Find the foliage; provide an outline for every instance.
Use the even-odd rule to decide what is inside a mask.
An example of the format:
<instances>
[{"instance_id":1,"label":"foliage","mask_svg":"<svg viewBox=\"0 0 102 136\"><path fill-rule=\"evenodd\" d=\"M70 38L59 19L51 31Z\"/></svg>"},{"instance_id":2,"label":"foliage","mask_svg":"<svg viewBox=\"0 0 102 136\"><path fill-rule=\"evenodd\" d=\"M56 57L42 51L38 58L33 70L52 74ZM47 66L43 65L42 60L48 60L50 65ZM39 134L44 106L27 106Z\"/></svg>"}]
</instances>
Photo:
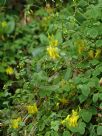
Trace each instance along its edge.
<instances>
[{"instance_id":1,"label":"foliage","mask_svg":"<svg viewBox=\"0 0 102 136\"><path fill-rule=\"evenodd\" d=\"M56 1L55 3L52 1L47 1L47 4L42 3L38 9L34 8L38 1L31 1L31 3L26 2L23 11L23 15L18 16L20 13L16 12L16 8L13 13L9 11L9 6L7 2L1 3L0 16L0 87L0 135L5 136L73 136L93 136L102 135L102 60L102 0L74 0L66 3L62 1ZM10 11L13 11L12 7Z\"/></svg>"}]
</instances>

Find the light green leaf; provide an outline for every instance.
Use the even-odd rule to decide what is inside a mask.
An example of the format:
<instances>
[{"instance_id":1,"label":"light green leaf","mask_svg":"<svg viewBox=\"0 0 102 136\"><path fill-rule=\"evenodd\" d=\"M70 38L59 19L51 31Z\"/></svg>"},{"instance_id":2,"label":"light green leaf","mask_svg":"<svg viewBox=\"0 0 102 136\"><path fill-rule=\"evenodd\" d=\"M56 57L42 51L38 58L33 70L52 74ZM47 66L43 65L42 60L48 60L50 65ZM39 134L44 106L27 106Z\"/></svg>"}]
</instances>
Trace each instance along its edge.
<instances>
[{"instance_id":1,"label":"light green leaf","mask_svg":"<svg viewBox=\"0 0 102 136\"><path fill-rule=\"evenodd\" d=\"M92 117L92 113L89 111L84 109L82 110L81 111L81 115L83 120L88 123L88 121L89 123Z\"/></svg>"},{"instance_id":2,"label":"light green leaf","mask_svg":"<svg viewBox=\"0 0 102 136\"><path fill-rule=\"evenodd\" d=\"M51 129L55 131L58 131L60 123L58 122L60 121L52 121L51 124Z\"/></svg>"},{"instance_id":3,"label":"light green leaf","mask_svg":"<svg viewBox=\"0 0 102 136\"><path fill-rule=\"evenodd\" d=\"M71 136L70 132L68 131L64 131L63 134L63 136Z\"/></svg>"},{"instance_id":4,"label":"light green leaf","mask_svg":"<svg viewBox=\"0 0 102 136\"><path fill-rule=\"evenodd\" d=\"M93 95L93 102L96 103L98 101L99 95L98 93L94 94Z\"/></svg>"},{"instance_id":5,"label":"light green leaf","mask_svg":"<svg viewBox=\"0 0 102 136\"><path fill-rule=\"evenodd\" d=\"M102 102L102 93L99 94L99 98Z\"/></svg>"},{"instance_id":6,"label":"light green leaf","mask_svg":"<svg viewBox=\"0 0 102 136\"><path fill-rule=\"evenodd\" d=\"M90 93L90 89L88 85L84 84L85 85L79 85L79 87L81 90L83 95L87 97L88 97L88 96Z\"/></svg>"},{"instance_id":7,"label":"light green leaf","mask_svg":"<svg viewBox=\"0 0 102 136\"><path fill-rule=\"evenodd\" d=\"M69 68L67 68L64 78L66 80L70 79L72 76L72 70L69 66Z\"/></svg>"},{"instance_id":8,"label":"light green leaf","mask_svg":"<svg viewBox=\"0 0 102 136\"><path fill-rule=\"evenodd\" d=\"M98 135L102 136L102 126L98 126L97 129L97 135Z\"/></svg>"},{"instance_id":9,"label":"light green leaf","mask_svg":"<svg viewBox=\"0 0 102 136\"><path fill-rule=\"evenodd\" d=\"M78 128L78 132L83 135L85 133L85 129L86 125L84 122L80 122Z\"/></svg>"},{"instance_id":10,"label":"light green leaf","mask_svg":"<svg viewBox=\"0 0 102 136\"><path fill-rule=\"evenodd\" d=\"M58 41L58 42L60 45L63 41L62 36L62 32L61 31L57 31L55 37Z\"/></svg>"},{"instance_id":11,"label":"light green leaf","mask_svg":"<svg viewBox=\"0 0 102 136\"><path fill-rule=\"evenodd\" d=\"M12 18L8 23L7 29L6 30L7 34L9 34L13 32L15 27L15 22Z\"/></svg>"}]
</instances>

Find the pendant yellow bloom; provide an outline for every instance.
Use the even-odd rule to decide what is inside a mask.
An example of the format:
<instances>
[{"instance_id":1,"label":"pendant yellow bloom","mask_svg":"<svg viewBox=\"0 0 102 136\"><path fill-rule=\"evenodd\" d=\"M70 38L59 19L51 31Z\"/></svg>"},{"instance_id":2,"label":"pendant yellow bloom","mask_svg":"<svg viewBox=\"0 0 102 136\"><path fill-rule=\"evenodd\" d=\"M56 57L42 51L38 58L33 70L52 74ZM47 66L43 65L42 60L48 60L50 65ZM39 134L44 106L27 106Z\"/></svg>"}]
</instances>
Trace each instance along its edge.
<instances>
[{"instance_id":1,"label":"pendant yellow bloom","mask_svg":"<svg viewBox=\"0 0 102 136\"><path fill-rule=\"evenodd\" d=\"M86 46L85 40L82 40L80 39L75 42L75 43L77 47L77 50L78 54L82 54L85 50Z\"/></svg>"},{"instance_id":2,"label":"pendant yellow bloom","mask_svg":"<svg viewBox=\"0 0 102 136\"><path fill-rule=\"evenodd\" d=\"M77 122L79 118L79 116L77 112L73 110L72 111L72 115L68 117L69 125L69 126L76 127L77 126Z\"/></svg>"},{"instance_id":3,"label":"pendant yellow bloom","mask_svg":"<svg viewBox=\"0 0 102 136\"><path fill-rule=\"evenodd\" d=\"M58 40L52 40L50 43L51 46L58 46Z\"/></svg>"},{"instance_id":4,"label":"pendant yellow bloom","mask_svg":"<svg viewBox=\"0 0 102 136\"><path fill-rule=\"evenodd\" d=\"M38 112L38 109L36 103L32 104L34 105L29 105L27 106L27 110L29 114L34 114Z\"/></svg>"},{"instance_id":5,"label":"pendant yellow bloom","mask_svg":"<svg viewBox=\"0 0 102 136\"><path fill-rule=\"evenodd\" d=\"M102 52L101 49L96 49L96 52L95 52L92 50L91 49L88 53L89 57L93 59L94 58L99 58L100 57Z\"/></svg>"},{"instance_id":6,"label":"pendant yellow bloom","mask_svg":"<svg viewBox=\"0 0 102 136\"><path fill-rule=\"evenodd\" d=\"M8 67L6 70L6 72L8 75L12 75L14 72L13 68L12 67Z\"/></svg>"},{"instance_id":7,"label":"pendant yellow bloom","mask_svg":"<svg viewBox=\"0 0 102 136\"><path fill-rule=\"evenodd\" d=\"M52 59L55 59L59 57L58 50L58 49L59 48L50 46L48 48L47 46L47 50L49 55Z\"/></svg>"},{"instance_id":8,"label":"pendant yellow bloom","mask_svg":"<svg viewBox=\"0 0 102 136\"><path fill-rule=\"evenodd\" d=\"M49 45L52 46L58 46L58 40L54 38L54 35L49 36L51 35L48 36L49 41Z\"/></svg>"},{"instance_id":9,"label":"pendant yellow bloom","mask_svg":"<svg viewBox=\"0 0 102 136\"><path fill-rule=\"evenodd\" d=\"M79 116L77 111L72 110L72 114L67 116L61 123L63 124L61 125L65 125L67 127L75 127L79 124L78 123Z\"/></svg>"},{"instance_id":10,"label":"pendant yellow bloom","mask_svg":"<svg viewBox=\"0 0 102 136\"><path fill-rule=\"evenodd\" d=\"M21 121L21 117L20 117L16 119L13 119L11 122L11 127L15 129L19 128L19 124Z\"/></svg>"},{"instance_id":11,"label":"pendant yellow bloom","mask_svg":"<svg viewBox=\"0 0 102 136\"><path fill-rule=\"evenodd\" d=\"M68 104L68 100L66 98L62 97L60 100L60 102L64 105Z\"/></svg>"},{"instance_id":12,"label":"pendant yellow bloom","mask_svg":"<svg viewBox=\"0 0 102 136\"><path fill-rule=\"evenodd\" d=\"M88 53L89 57L93 59L94 57L94 51L92 50L91 49Z\"/></svg>"},{"instance_id":13,"label":"pendant yellow bloom","mask_svg":"<svg viewBox=\"0 0 102 136\"><path fill-rule=\"evenodd\" d=\"M85 49L83 45L82 47L81 44L78 48L78 53L81 54L82 54L82 53Z\"/></svg>"},{"instance_id":14,"label":"pendant yellow bloom","mask_svg":"<svg viewBox=\"0 0 102 136\"><path fill-rule=\"evenodd\" d=\"M99 58L101 54L101 49L96 49L95 58Z\"/></svg>"}]
</instances>

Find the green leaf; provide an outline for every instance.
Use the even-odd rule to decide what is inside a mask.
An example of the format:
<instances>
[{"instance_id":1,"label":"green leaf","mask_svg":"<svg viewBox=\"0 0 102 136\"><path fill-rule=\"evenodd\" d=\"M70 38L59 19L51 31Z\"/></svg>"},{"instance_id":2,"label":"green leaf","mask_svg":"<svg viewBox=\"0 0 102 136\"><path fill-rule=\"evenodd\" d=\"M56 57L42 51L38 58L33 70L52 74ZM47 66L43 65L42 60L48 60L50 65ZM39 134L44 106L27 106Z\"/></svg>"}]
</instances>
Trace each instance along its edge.
<instances>
[{"instance_id":1,"label":"green leaf","mask_svg":"<svg viewBox=\"0 0 102 136\"><path fill-rule=\"evenodd\" d=\"M102 102L102 93L99 94L99 98Z\"/></svg>"},{"instance_id":2,"label":"green leaf","mask_svg":"<svg viewBox=\"0 0 102 136\"><path fill-rule=\"evenodd\" d=\"M69 68L67 68L64 78L66 80L70 79L72 76L72 70L69 66Z\"/></svg>"},{"instance_id":3,"label":"green leaf","mask_svg":"<svg viewBox=\"0 0 102 136\"><path fill-rule=\"evenodd\" d=\"M92 117L92 113L89 111L84 109L82 110L81 111L81 115L83 120L88 123L88 121L89 123Z\"/></svg>"},{"instance_id":4,"label":"green leaf","mask_svg":"<svg viewBox=\"0 0 102 136\"><path fill-rule=\"evenodd\" d=\"M99 97L99 93L95 93L97 94L93 94L93 102L96 103L97 102Z\"/></svg>"},{"instance_id":5,"label":"green leaf","mask_svg":"<svg viewBox=\"0 0 102 136\"><path fill-rule=\"evenodd\" d=\"M63 134L63 136L71 136L70 132L68 131L64 131Z\"/></svg>"},{"instance_id":6,"label":"green leaf","mask_svg":"<svg viewBox=\"0 0 102 136\"><path fill-rule=\"evenodd\" d=\"M51 136L59 136L57 132L55 131L51 131Z\"/></svg>"},{"instance_id":7,"label":"green leaf","mask_svg":"<svg viewBox=\"0 0 102 136\"><path fill-rule=\"evenodd\" d=\"M32 52L33 57L37 57L37 56L42 54L44 52L44 48L42 47L37 47L39 48L35 48Z\"/></svg>"},{"instance_id":8,"label":"green leaf","mask_svg":"<svg viewBox=\"0 0 102 136\"><path fill-rule=\"evenodd\" d=\"M96 43L96 47L101 48L102 48L102 40L97 40Z\"/></svg>"},{"instance_id":9,"label":"green leaf","mask_svg":"<svg viewBox=\"0 0 102 136\"><path fill-rule=\"evenodd\" d=\"M82 103L88 98L82 94L79 96L79 100L81 104Z\"/></svg>"},{"instance_id":10,"label":"green leaf","mask_svg":"<svg viewBox=\"0 0 102 136\"><path fill-rule=\"evenodd\" d=\"M89 36L92 38L96 38L98 36L98 32L97 29L93 28L92 29L88 29L87 34Z\"/></svg>"},{"instance_id":11,"label":"green leaf","mask_svg":"<svg viewBox=\"0 0 102 136\"><path fill-rule=\"evenodd\" d=\"M78 132L83 135L85 133L85 129L86 125L84 122L80 122L78 128Z\"/></svg>"},{"instance_id":12,"label":"green leaf","mask_svg":"<svg viewBox=\"0 0 102 136\"><path fill-rule=\"evenodd\" d=\"M48 43L48 39L46 35L44 34L40 34L39 37L42 45L47 45Z\"/></svg>"},{"instance_id":13,"label":"green leaf","mask_svg":"<svg viewBox=\"0 0 102 136\"><path fill-rule=\"evenodd\" d=\"M43 131L45 127L45 123L43 123L39 125L39 131Z\"/></svg>"},{"instance_id":14,"label":"green leaf","mask_svg":"<svg viewBox=\"0 0 102 136\"><path fill-rule=\"evenodd\" d=\"M78 88L80 88L82 92L83 95L87 97L88 97L90 93L90 89L88 85L84 84L85 85L79 85Z\"/></svg>"},{"instance_id":15,"label":"green leaf","mask_svg":"<svg viewBox=\"0 0 102 136\"><path fill-rule=\"evenodd\" d=\"M7 34L9 34L13 32L15 27L15 22L12 18L8 23L7 29L6 30Z\"/></svg>"},{"instance_id":16,"label":"green leaf","mask_svg":"<svg viewBox=\"0 0 102 136\"><path fill-rule=\"evenodd\" d=\"M62 32L61 31L57 31L55 37L58 41L58 42L60 45L63 41L62 36Z\"/></svg>"},{"instance_id":17,"label":"green leaf","mask_svg":"<svg viewBox=\"0 0 102 136\"><path fill-rule=\"evenodd\" d=\"M47 131L45 135L46 136L50 136L51 132L50 134L50 131Z\"/></svg>"},{"instance_id":18,"label":"green leaf","mask_svg":"<svg viewBox=\"0 0 102 136\"><path fill-rule=\"evenodd\" d=\"M102 136L102 126L98 126L97 129L97 135L98 135Z\"/></svg>"},{"instance_id":19,"label":"green leaf","mask_svg":"<svg viewBox=\"0 0 102 136\"><path fill-rule=\"evenodd\" d=\"M52 121L51 124L51 129L55 130L53 131L58 131L60 123L58 122L60 121Z\"/></svg>"},{"instance_id":20,"label":"green leaf","mask_svg":"<svg viewBox=\"0 0 102 136\"><path fill-rule=\"evenodd\" d=\"M0 6L4 6L2 5L6 4L6 0L0 0Z\"/></svg>"},{"instance_id":21,"label":"green leaf","mask_svg":"<svg viewBox=\"0 0 102 136\"><path fill-rule=\"evenodd\" d=\"M97 113L97 109L93 106L94 107L90 107L89 111L93 114L91 115L96 115Z\"/></svg>"}]
</instances>

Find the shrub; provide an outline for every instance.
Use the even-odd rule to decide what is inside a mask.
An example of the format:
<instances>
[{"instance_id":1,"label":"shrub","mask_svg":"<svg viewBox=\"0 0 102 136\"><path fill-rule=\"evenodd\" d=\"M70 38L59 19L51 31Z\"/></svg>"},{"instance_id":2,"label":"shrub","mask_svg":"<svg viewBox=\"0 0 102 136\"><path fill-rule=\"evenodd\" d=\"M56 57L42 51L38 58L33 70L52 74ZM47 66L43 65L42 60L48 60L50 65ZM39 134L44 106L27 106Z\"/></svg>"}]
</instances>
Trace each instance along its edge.
<instances>
[{"instance_id":1,"label":"shrub","mask_svg":"<svg viewBox=\"0 0 102 136\"><path fill-rule=\"evenodd\" d=\"M0 58L1 62L0 69L0 104L0 134L4 136L28 136L32 135L41 136L69 136L73 135L78 136L82 135L87 136L91 136L102 135L102 87L102 40L101 22L102 24L102 4L101 0L98 1L94 0L74 0L64 6L54 7L49 4L45 7L43 6L35 11L30 8L24 10L24 17L20 20L19 16L12 14L12 16L5 11L1 11L0 28Z\"/></svg>"}]
</instances>

